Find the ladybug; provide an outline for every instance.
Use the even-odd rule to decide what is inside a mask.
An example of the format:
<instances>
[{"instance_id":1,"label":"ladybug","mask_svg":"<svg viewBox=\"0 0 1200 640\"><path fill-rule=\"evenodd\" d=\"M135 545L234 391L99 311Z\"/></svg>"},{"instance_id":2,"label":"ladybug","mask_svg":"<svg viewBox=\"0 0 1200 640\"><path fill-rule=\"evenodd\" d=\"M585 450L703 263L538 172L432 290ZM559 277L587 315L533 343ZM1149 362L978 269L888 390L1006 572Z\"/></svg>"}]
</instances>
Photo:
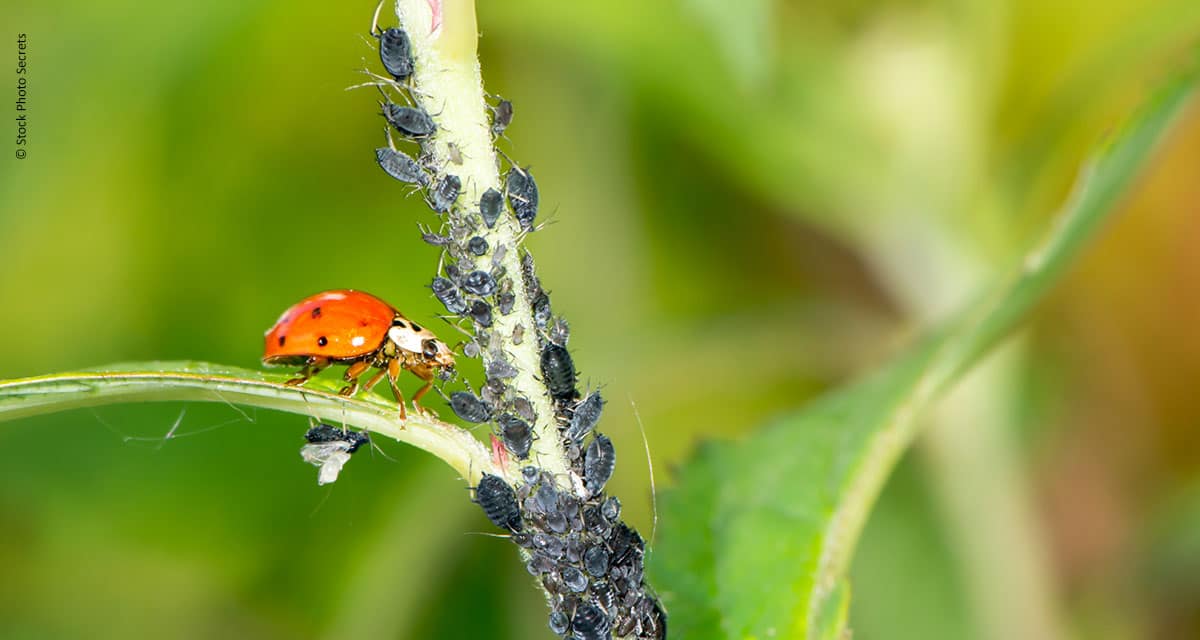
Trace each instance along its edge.
<instances>
[{"instance_id":1,"label":"ladybug","mask_svg":"<svg viewBox=\"0 0 1200 640\"><path fill-rule=\"evenodd\" d=\"M413 322L383 300L364 292L346 289L326 291L307 297L286 310L272 328L266 332L263 362L267 365L298 365L303 367L296 377L286 382L290 385L300 385L331 364L348 364L343 378L350 384L340 390L342 396L352 396L359 388L359 378L372 367L381 369L360 386L368 391L386 376L399 405L401 419L406 418L405 402L397 381L402 370L408 370L427 383L414 395L412 403L415 410L422 411L417 401L431 389L435 373L445 380L454 373L454 358L449 348L430 331Z\"/></svg>"}]
</instances>

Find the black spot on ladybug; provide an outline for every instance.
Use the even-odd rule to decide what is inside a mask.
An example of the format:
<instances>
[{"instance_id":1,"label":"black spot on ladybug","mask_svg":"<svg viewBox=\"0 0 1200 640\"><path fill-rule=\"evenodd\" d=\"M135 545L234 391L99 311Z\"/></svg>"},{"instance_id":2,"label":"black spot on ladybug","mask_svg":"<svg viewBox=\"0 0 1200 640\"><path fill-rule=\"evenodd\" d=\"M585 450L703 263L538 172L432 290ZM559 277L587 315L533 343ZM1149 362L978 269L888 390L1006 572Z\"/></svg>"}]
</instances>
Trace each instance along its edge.
<instances>
[{"instance_id":1,"label":"black spot on ladybug","mask_svg":"<svg viewBox=\"0 0 1200 640\"><path fill-rule=\"evenodd\" d=\"M398 319L394 321L393 326L395 326L401 328L407 328L407 324L402 320Z\"/></svg>"},{"instance_id":2,"label":"black spot on ladybug","mask_svg":"<svg viewBox=\"0 0 1200 640\"><path fill-rule=\"evenodd\" d=\"M420 332L424 330L418 325L414 323L411 323L411 329L416 332Z\"/></svg>"},{"instance_id":3,"label":"black spot on ladybug","mask_svg":"<svg viewBox=\"0 0 1200 640\"><path fill-rule=\"evenodd\" d=\"M359 322L360 326L364 327L368 326L369 322L365 319L361 319Z\"/></svg>"},{"instance_id":4,"label":"black spot on ladybug","mask_svg":"<svg viewBox=\"0 0 1200 640\"><path fill-rule=\"evenodd\" d=\"M315 307L312 311L310 316L314 319L321 317L322 312L320 307Z\"/></svg>"},{"instance_id":5,"label":"black spot on ladybug","mask_svg":"<svg viewBox=\"0 0 1200 640\"><path fill-rule=\"evenodd\" d=\"M286 336L282 335L278 337L278 344L280 347L284 346L286 340Z\"/></svg>"},{"instance_id":6,"label":"black spot on ladybug","mask_svg":"<svg viewBox=\"0 0 1200 640\"><path fill-rule=\"evenodd\" d=\"M320 336L317 341L318 346L323 347L327 345L328 344L328 340L326 336Z\"/></svg>"}]
</instances>

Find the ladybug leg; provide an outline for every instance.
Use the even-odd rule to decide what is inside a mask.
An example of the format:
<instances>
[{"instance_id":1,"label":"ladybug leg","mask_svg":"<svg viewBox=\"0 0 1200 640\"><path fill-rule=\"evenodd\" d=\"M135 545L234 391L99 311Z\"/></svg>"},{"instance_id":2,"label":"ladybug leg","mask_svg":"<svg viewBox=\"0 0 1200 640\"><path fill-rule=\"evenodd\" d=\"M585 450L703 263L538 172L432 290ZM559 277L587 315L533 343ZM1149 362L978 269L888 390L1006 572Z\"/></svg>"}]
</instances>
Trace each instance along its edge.
<instances>
[{"instance_id":1,"label":"ladybug leg","mask_svg":"<svg viewBox=\"0 0 1200 640\"><path fill-rule=\"evenodd\" d=\"M348 397L353 396L359 387L358 378L370 368L370 361L362 360L349 365L344 375L344 379L350 383L339 391L340 395Z\"/></svg>"},{"instance_id":2,"label":"ladybug leg","mask_svg":"<svg viewBox=\"0 0 1200 640\"><path fill-rule=\"evenodd\" d=\"M432 375L421 375L415 370L410 369L413 373L426 382L414 395L412 402L414 410L435 416L438 415L431 410L421 407L417 402L433 387Z\"/></svg>"},{"instance_id":3,"label":"ladybug leg","mask_svg":"<svg viewBox=\"0 0 1200 640\"><path fill-rule=\"evenodd\" d=\"M298 373L296 378L290 379L284 383L289 386L295 386L302 385L330 364L330 360L326 358L315 357L310 359Z\"/></svg>"},{"instance_id":4,"label":"ladybug leg","mask_svg":"<svg viewBox=\"0 0 1200 640\"><path fill-rule=\"evenodd\" d=\"M404 397L398 385L397 380L401 372L401 363L399 358L394 358L389 361L385 370L389 384L398 403L401 421L407 419Z\"/></svg>"},{"instance_id":5,"label":"ladybug leg","mask_svg":"<svg viewBox=\"0 0 1200 640\"><path fill-rule=\"evenodd\" d=\"M380 382L387 373L387 369L383 368L373 375L367 382L362 385L361 390L365 392L371 390L374 386Z\"/></svg>"}]
</instances>

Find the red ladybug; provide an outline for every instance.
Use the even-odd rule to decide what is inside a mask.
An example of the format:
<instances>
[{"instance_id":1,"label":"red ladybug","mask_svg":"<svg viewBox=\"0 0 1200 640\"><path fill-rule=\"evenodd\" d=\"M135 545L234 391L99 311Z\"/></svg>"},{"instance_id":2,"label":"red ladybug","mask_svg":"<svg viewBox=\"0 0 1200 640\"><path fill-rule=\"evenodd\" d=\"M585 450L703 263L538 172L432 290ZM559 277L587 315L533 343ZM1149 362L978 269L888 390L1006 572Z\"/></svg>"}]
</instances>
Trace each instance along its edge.
<instances>
[{"instance_id":1,"label":"red ladybug","mask_svg":"<svg viewBox=\"0 0 1200 640\"><path fill-rule=\"evenodd\" d=\"M343 378L350 383L339 392L349 397L359 389L359 377L372 367L381 369L361 386L368 391L386 375L400 408L401 419L406 418L405 401L396 381L403 369L409 371L427 383L413 396L413 408L422 411L417 401L430 390L435 374L440 371L445 375L453 374L454 358L448 347L430 331L414 323L385 301L364 292L351 290L330 290L307 297L286 310L273 327L266 333L263 361L267 365L298 365L303 367L297 378L287 381L288 385L301 385L330 364L349 364Z\"/></svg>"}]
</instances>

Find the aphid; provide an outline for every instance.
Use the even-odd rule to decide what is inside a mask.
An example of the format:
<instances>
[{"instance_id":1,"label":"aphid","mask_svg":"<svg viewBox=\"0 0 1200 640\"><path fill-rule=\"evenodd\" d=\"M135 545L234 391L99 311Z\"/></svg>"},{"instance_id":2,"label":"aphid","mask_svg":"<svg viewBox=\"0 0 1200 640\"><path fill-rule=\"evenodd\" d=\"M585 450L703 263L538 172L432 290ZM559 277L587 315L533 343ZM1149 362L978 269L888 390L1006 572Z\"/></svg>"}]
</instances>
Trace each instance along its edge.
<instances>
[{"instance_id":1,"label":"aphid","mask_svg":"<svg viewBox=\"0 0 1200 640\"><path fill-rule=\"evenodd\" d=\"M568 400L575 396L576 374L571 356L565 348L554 344L548 344L542 352L540 362L543 379L552 397L558 400Z\"/></svg>"},{"instance_id":2,"label":"aphid","mask_svg":"<svg viewBox=\"0 0 1200 640\"><path fill-rule=\"evenodd\" d=\"M378 17L384 2L380 2L375 12L371 29L371 34L380 40L380 59L386 71L398 81L403 81L413 74L413 62L411 52L411 43L405 31L398 28L390 28L378 33Z\"/></svg>"},{"instance_id":3,"label":"aphid","mask_svg":"<svg viewBox=\"0 0 1200 640\"><path fill-rule=\"evenodd\" d=\"M450 349L430 331L412 322L385 301L364 292L351 290L332 290L309 296L286 310L272 328L266 331L263 360L265 365L301 365L303 370L285 384L302 385L319 371L333 364L348 364L344 377L349 384L339 392L344 396L352 396L360 389L359 378L372 367L381 369L360 387L367 391L386 376L399 405L401 418L406 418L405 402L397 381L401 372L406 369L427 383L413 397L414 409L420 410L418 402L432 386L433 377L439 372L453 373L454 359Z\"/></svg>"},{"instance_id":4,"label":"aphid","mask_svg":"<svg viewBox=\"0 0 1200 640\"><path fill-rule=\"evenodd\" d=\"M554 560L540 553L534 553L526 565L527 571L532 575L536 576L548 573L554 570L556 564Z\"/></svg>"},{"instance_id":5,"label":"aphid","mask_svg":"<svg viewBox=\"0 0 1200 640\"><path fill-rule=\"evenodd\" d=\"M549 618L549 627L552 632L558 635L562 635L566 633L570 622L565 613L556 610L552 612Z\"/></svg>"},{"instance_id":6,"label":"aphid","mask_svg":"<svg viewBox=\"0 0 1200 640\"><path fill-rule=\"evenodd\" d=\"M612 531L612 525L602 517L600 508L595 506L589 506L584 508L582 513L585 526L590 533L605 540Z\"/></svg>"},{"instance_id":7,"label":"aphid","mask_svg":"<svg viewBox=\"0 0 1200 640\"><path fill-rule=\"evenodd\" d=\"M586 577L578 568L571 566L567 566L562 569L561 574L564 584L567 588L576 593L581 593L587 589L588 581Z\"/></svg>"},{"instance_id":8,"label":"aphid","mask_svg":"<svg viewBox=\"0 0 1200 640\"><path fill-rule=\"evenodd\" d=\"M480 270L476 270L466 275L462 282L462 288L472 294L480 296L488 296L495 292L496 286L496 282L494 278L486 272Z\"/></svg>"},{"instance_id":9,"label":"aphid","mask_svg":"<svg viewBox=\"0 0 1200 640\"><path fill-rule=\"evenodd\" d=\"M451 239L449 235L444 235L433 232L431 228L418 224L418 228L421 234L423 241L433 246L445 246L451 243Z\"/></svg>"},{"instance_id":10,"label":"aphid","mask_svg":"<svg viewBox=\"0 0 1200 640\"><path fill-rule=\"evenodd\" d=\"M624 523L617 523L614 528L609 543L611 551L611 564L615 566L639 563L644 555L644 542L640 535Z\"/></svg>"},{"instance_id":11,"label":"aphid","mask_svg":"<svg viewBox=\"0 0 1200 640\"><path fill-rule=\"evenodd\" d=\"M488 421L491 415L491 410L480 398L469 392L463 391L457 391L450 394L449 404L456 415L467 422L476 423L482 423Z\"/></svg>"},{"instance_id":12,"label":"aphid","mask_svg":"<svg viewBox=\"0 0 1200 640\"><path fill-rule=\"evenodd\" d=\"M552 484L547 483L542 483L535 494L536 501L539 511L545 513L549 513L557 510L558 495Z\"/></svg>"},{"instance_id":13,"label":"aphid","mask_svg":"<svg viewBox=\"0 0 1200 640\"><path fill-rule=\"evenodd\" d=\"M585 486L591 495L599 494L611 476L615 466L615 449L610 439L604 435L598 434L587 448L584 454L584 472Z\"/></svg>"},{"instance_id":14,"label":"aphid","mask_svg":"<svg viewBox=\"0 0 1200 640\"><path fill-rule=\"evenodd\" d=\"M493 323L492 307L482 300L475 300L471 305L469 313L472 319L481 327L491 327Z\"/></svg>"},{"instance_id":15,"label":"aphid","mask_svg":"<svg viewBox=\"0 0 1200 640\"><path fill-rule=\"evenodd\" d=\"M416 162L408 155L389 147L376 148L377 163L391 177L404 183L426 186L430 180L427 175Z\"/></svg>"},{"instance_id":16,"label":"aphid","mask_svg":"<svg viewBox=\"0 0 1200 640\"><path fill-rule=\"evenodd\" d=\"M473 236L468 242L468 250L476 256L483 256L488 250L489 246L486 240L480 236Z\"/></svg>"},{"instance_id":17,"label":"aphid","mask_svg":"<svg viewBox=\"0 0 1200 640\"><path fill-rule=\"evenodd\" d=\"M400 105L389 102L381 105L383 110L383 114L388 123L400 133L411 138L422 138L432 135L436 130L436 126L432 118L423 110L419 108Z\"/></svg>"},{"instance_id":18,"label":"aphid","mask_svg":"<svg viewBox=\"0 0 1200 640\"><path fill-rule=\"evenodd\" d=\"M481 392L481 396L489 405L494 406L503 404L503 400L508 390L508 385L499 379L493 378L487 380Z\"/></svg>"},{"instance_id":19,"label":"aphid","mask_svg":"<svg viewBox=\"0 0 1200 640\"><path fill-rule=\"evenodd\" d=\"M591 602L584 602L576 609L571 623L576 637L580 640L596 640L608 638L611 626L608 616L595 604Z\"/></svg>"},{"instance_id":20,"label":"aphid","mask_svg":"<svg viewBox=\"0 0 1200 640\"><path fill-rule=\"evenodd\" d=\"M536 423L536 415L531 403L527 398L523 397L517 397L512 400L512 407L515 413L525 420L531 423Z\"/></svg>"},{"instance_id":21,"label":"aphid","mask_svg":"<svg viewBox=\"0 0 1200 640\"><path fill-rule=\"evenodd\" d=\"M526 291L530 298L536 298L543 293L539 279L536 274L534 261L532 255L526 251L521 255L521 264L522 276Z\"/></svg>"},{"instance_id":22,"label":"aphid","mask_svg":"<svg viewBox=\"0 0 1200 640\"><path fill-rule=\"evenodd\" d=\"M460 149L457 144L453 142L449 142L447 145L447 155L449 160L453 163L459 165L463 164L463 158Z\"/></svg>"},{"instance_id":23,"label":"aphid","mask_svg":"<svg viewBox=\"0 0 1200 640\"><path fill-rule=\"evenodd\" d=\"M546 329L547 326L552 316L550 301L548 295L542 290L534 299L532 305L533 305L534 321L536 326L540 329Z\"/></svg>"},{"instance_id":24,"label":"aphid","mask_svg":"<svg viewBox=\"0 0 1200 640\"><path fill-rule=\"evenodd\" d=\"M611 615L616 605L616 594L612 585L604 580L593 583L591 590L593 601Z\"/></svg>"},{"instance_id":25,"label":"aphid","mask_svg":"<svg viewBox=\"0 0 1200 640\"><path fill-rule=\"evenodd\" d=\"M481 216L483 220L488 228L493 228L502 211L503 201L503 197L501 193L493 188L488 188L482 195L479 203Z\"/></svg>"},{"instance_id":26,"label":"aphid","mask_svg":"<svg viewBox=\"0 0 1200 640\"><path fill-rule=\"evenodd\" d=\"M515 303L515 295L511 290L502 292L497 295L497 306L502 314L506 315L511 312ZM504 282L511 282L511 280L507 280Z\"/></svg>"},{"instance_id":27,"label":"aphid","mask_svg":"<svg viewBox=\"0 0 1200 640\"><path fill-rule=\"evenodd\" d=\"M502 414L497 421L500 427L502 440L511 453L519 459L524 459L528 457L532 441L532 434L529 424L512 414Z\"/></svg>"},{"instance_id":28,"label":"aphid","mask_svg":"<svg viewBox=\"0 0 1200 640\"><path fill-rule=\"evenodd\" d=\"M578 533L573 533L567 536L566 555L566 560L570 563L577 564L581 561L584 550L583 541Z\"/></svg>"},{"instance_id":29,"label":"aphid","mask_svg":"<svg viewBox=\"0 0 1200 640\"><path fill-rule=\"evenodd\" d=\"M539 196L537 185L531 173L527 169L523 170L515 167L507 173L506 186L510 205L517 220L525 231L532 231L538 208Z\"/></svg>"},{"instance_id":30,"label":"aphid","mask_svg":"<svg viewBox=\"0 0 1200 640\"><path fill-rule=\"evenodd\" d=\"M322 423L310 428L304 435L306 442L313 444L323 444L339 442L345 444L345 452L353 454L363 445L370 442L370 438L366 432L339 428L328 424Z\"/></svg>"},{"instance_id":31,"label":"aphid","mask_svg":"<svg viewBox=\"0 0 1200 640\"><path fill-rule=\"evenodd\" d=\"M610 522L617 522L621 511L621 504L619 500L616 496L610 496L601 506L601 515Z\"/></svg>"},{"instance_id":32,"label":"aphid","mask_svg":"<svg viewBox=\"0 0 1200 640\"><path fill-rule=\"evenodd\" d=\"M486 368L487 376L504 379L514 378L517 375L518 371L512 364L502 357L495 357L494 353L493 359L488 362Z\"/></svg>"},{"instance_id":33,"label":"aphid","mask_svg":"<svg viewBox=\"0 0 1200 640\"><path fill-rule=\"evenodd\" d=\"M640 633L641 638L650 638L656 640L661 640L667 638L667 617L660 604L657 600L647 597L642 600L639 609L641 610Z\"/></svg>"},{"instance_id":34,"label":"aphid","mask_svg":"<svg viewBox=\"0 0 1200 640\"><path fill-rule=\"evenodd\" d=\"M569 324L561 317L557 317L549 324L548 331L548 339L553 343L566 347L568 342L570 333Z\"/></svg>"},{"instance_id":35,"label":"aphid","mask_svg":"<svg viewBox=\"0 0 1200 640\"><path fill-rule=\"evenodd\" d=\"M576 406L568 426L564 434L568 439L579 442L592 430L599 421L604 402L599 393L595 391Z\"/></svg>"},{"instance_id":36,"label":"aphid","mask_svg":"<svg viewBox=\"0 0 1200 640\"><path fill-rule=\"evenodd\" d=\"M435 295L443 304L450 313L456 315L463 315L468 309L467 304L460 290L451 280L441 277L436 277L431 284L431 288Z\"/></svg>"},{"instance_id":37,"label":"aphid","mask_svg":"<svg viewBox=\"0 0 1200 640\"><path fill-rule=\"evenodd\" d=\"M530 465L522 468L521 470L523 479L527 485L537 482L539 471L537 467Z\"/></svg>"},{"instance_id":38,"label":"aphid","mask_svg":"<svg viewBox=\"0 0 1200 640\"><path fill-rule=\"evenodd\" d=\"M493 135L497 137L502 136L507 128L511 123L514 115L514 111L512 102L502 98L494 109L493 107L493 123L491 129Z\"/></svg>"},{"instance_id":39,"label":"aphid","mask_svg":"<svg viewBox=\"0 0 1200 640\"><path fill-rule=\"evenodd\" d=\"M609 564L609 554L602 546L593 546L588 548L584 555L584 567L591 576L602 577L607 573Z\"/></svg>"},{"instance_id":40,"label":"aphid","mask_svg":"<svg viewBox=\"0 0 1200 640\"><path fill-rule=\"evenodd\" d=\"M319 468L318 484L323 485L336 481L341 470L354 452L358 450L362 444L369 443L369 436L364 432L345 430L326 424L318 424L307 431L305 435L306 444L301 448L301 456L304 461Z\"/></svg>"},{"instance_id":41,"label":"aphid","mask_svg":"<svg viewBox=\"0 0 1200 640\"><path fill-rule=\"evenodd\" d=\"M461 190L461 181L459 177L454 175L445 175L435 186L432 190L429 195L428 203L433 210L438 213L444 213L448 211L457 199Z\"/></svg>"},{"instance_id":42,"label":"aphid","mask_svg":"<svg viewBox=\"0 0 1200 640\"><path fill-rule=\"evenodd\" d=\"M517 324L514 328L512 334L512 340L514 345L518 345L522 344L525 330L523 324ZM501 308L502 313L504 308Z\"/></svg>"},{"instance_id":43,"label":"aphid","mask_svg":"<svg viewBox=\"0 0 1200 640\"><path fill-rule=\"evenodd\" d=\"M511 487L500 477L484 473L476 489L476 501L482 508L488 519L496 526L514 532L521 531L523 527L515 493Z\"/></svg>"}]
</instances>

